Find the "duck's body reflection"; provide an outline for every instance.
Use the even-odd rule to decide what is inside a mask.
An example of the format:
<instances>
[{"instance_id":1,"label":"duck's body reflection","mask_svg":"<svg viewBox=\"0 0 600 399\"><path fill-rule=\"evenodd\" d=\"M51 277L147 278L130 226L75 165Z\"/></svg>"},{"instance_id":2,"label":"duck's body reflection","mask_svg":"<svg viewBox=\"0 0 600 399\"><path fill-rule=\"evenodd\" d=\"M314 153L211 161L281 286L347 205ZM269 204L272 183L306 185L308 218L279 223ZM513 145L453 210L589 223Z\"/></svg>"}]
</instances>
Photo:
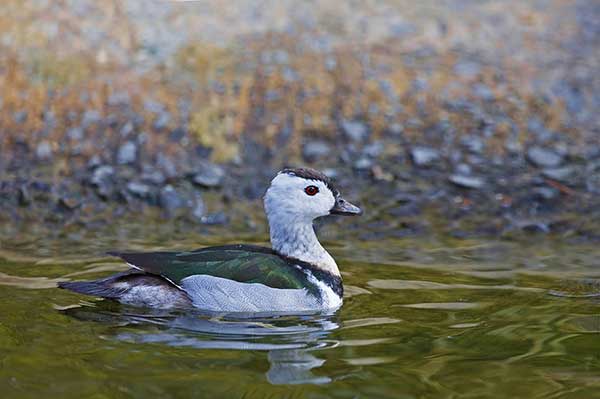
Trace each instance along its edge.
<instances>
[{"instance_id":1,"label":"duck's body reflection","mask_svg":"<svg viewBox=\"0 0 600 399\"><path fill-rule=\"evenodd\" d=\"M156 325L159 329L140 328L140 331L117 332L112 338L124 341L140 343L160 343L171 346L205 349L221 349L267 351L270 368L265 375L270 384L323 384L331 382L331 377L314 375L312 371L326 362L316 356L317 351L336 346L338 342L327 338L331 332L339 327L334 320L335 314L324 314L287 316L270 314L253 315L243 314L222 314L192 313L178 314L134 309L134 313L123 312L123 308L104 302L95 307L82 306L64 310L68 315L81 320L90 320L125 326L137 325L141 326Z\"/></svg>"}]
</instances>

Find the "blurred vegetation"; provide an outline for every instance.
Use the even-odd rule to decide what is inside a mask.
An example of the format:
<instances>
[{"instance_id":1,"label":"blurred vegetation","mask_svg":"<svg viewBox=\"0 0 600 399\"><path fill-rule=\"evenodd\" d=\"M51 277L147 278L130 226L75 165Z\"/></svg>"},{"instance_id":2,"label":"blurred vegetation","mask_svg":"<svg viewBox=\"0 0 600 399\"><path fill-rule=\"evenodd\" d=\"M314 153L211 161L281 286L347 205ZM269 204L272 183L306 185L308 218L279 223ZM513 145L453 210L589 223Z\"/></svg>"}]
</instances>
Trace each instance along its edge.
<instances>
[{"instance_id":1,"label":"blurred vegetation","mask_svg":"<svg viewBox=\"0 0 600 399\"><path fill-rule=\"evenodd\" d=\"M527 122L533 114L549 129L567 134L576 141L581 133L569 125L564 104L560 99L540 97L528 83L537 70L514 59L500 59L496 65L484 65L473 74L464 76L455 72L460 55L449 46L439 48L429 55L411 51L415 44L394 39L337 44L324 50L307 44L312 40L318 43L324 30L344 34L344 28L337 19L327 17L327 7L323 12L322 24L312 27L299 24L291 31L270 31L240 36L229 45L218 45L196 40L185 43L170 57L141 68L136 59L145 45L121 2L115 1L76 4L72 1L31 1L5 0L0 7L0 31L5 32L0 43L0 71L2 152L13 151L24 143L31 147L43 139L50 142L54 154L73 155L93 156L100 146L113 146L123 139L119 134L125 124L134 121L134 131L148 134L144 149L150 154L161 152L175 155L186 150L169 142L165 131L180 127L191 133L193 142L212 149L213 160L226 161L240 156L240 139L248 138L277 151L277 156L286 159L298 159L303 139L315 137L337 140L343 121L359 120L368 125L372 138L380 138L394 125L402 125L404 138L412 142L420 141L429 127L444 123L452 127L452 135L432 139L458 141L461 135L481 129L483 117L448 105L450 98L477 103L487 114L495 116L495 131L486 150L502 154L507 138L526 143L528 136ZM74 126L84 127L86 136L81 140L74 140L65 134ZM166 124L156 124L157 112L149 103L156 103L169 117ZM489 88L491 100L483 100L474 93L474 84ZM425 80L424 88L414 85Z\"/></svg>"}]
</instances>

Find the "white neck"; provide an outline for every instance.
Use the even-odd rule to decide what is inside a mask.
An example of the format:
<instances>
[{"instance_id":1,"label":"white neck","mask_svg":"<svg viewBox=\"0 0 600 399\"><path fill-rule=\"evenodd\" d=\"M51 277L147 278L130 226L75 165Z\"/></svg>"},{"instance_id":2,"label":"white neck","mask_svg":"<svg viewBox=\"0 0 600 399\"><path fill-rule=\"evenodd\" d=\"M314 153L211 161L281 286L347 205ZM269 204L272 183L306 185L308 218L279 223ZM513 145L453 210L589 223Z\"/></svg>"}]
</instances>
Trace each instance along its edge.
<instances>
[{"instance_id":1,"label":"white neck","mask_svg":"<svg viewBox=\"0 0 600 399\"><path fill-rule=\"evenodd\" d=\"M314 231L312 220L295 219L291 220L290 215L280 215L276 214L268 214L271 242L273 249L282 255L294 258L313 265L336 276L340 275L339 270L335 261L332 257L321 245Z\"/></svg>"}]
</instances>

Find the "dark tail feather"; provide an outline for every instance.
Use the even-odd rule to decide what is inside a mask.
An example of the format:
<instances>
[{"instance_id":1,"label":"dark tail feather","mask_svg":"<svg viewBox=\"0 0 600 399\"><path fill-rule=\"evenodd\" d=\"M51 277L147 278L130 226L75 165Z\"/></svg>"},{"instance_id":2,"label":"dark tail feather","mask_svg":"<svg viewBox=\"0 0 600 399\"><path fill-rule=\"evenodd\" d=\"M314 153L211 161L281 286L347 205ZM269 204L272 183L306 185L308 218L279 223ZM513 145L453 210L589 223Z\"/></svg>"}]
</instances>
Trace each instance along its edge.
<instances>
[{"instance_id":1,"label":"dark tail feather","mask_svg":"<svg viewBox=\"0 0 600 399\"><path fill-rule=\"evenodd\" d=\"M187 294L166 280L159 276L149 275L139 271L131 270L102 279L90 281L62 282L58 284L59 288L65 289L83 294L115 300L131 305L161 308L186 307L191 306L191 302ZM145 288L146 290L137 290L133 291L132 288ZM135 292L135 295L127 295L133 292Z\"/></svg>"},{"instance_id":2,"label":"dark tail feather","mask_svg":"<svg viewBox=\"0 0 600 399\"><path fill-rule=\"evenodd\" d=\"M127 287L115 287L114 283L117 278L111 277L112 278L90 281L62 282L58 283L58 287L64 289L83 294L113 299L117 299L127 292Z\"/></svg>"}]
</instances>

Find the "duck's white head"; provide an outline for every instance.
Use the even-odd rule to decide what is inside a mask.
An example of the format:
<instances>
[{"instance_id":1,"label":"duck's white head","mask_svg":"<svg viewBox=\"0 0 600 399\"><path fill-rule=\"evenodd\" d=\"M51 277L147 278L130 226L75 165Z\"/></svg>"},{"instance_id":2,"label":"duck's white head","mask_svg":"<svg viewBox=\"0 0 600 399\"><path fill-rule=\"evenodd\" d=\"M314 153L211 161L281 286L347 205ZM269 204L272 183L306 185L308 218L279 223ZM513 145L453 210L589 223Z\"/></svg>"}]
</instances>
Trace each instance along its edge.
<instances>
[{"instance_id":1,"label":"duck's white head","mask_svg":"<svg viewBox=\"0 0 600 399\"><path fill-rule=\"evenodd\" d=\"M274 249L283 255L290 256L326 269L338 269L334 261L319 243L313 230L312 223L314 219L331 214L350 215L359 215L363 212L356 206L343 199L328 177L317 170L305 168L285 169L278 173L271 182L264 199L265 210L269 221L271 240Z\"/></svg>"}]
</instances>

